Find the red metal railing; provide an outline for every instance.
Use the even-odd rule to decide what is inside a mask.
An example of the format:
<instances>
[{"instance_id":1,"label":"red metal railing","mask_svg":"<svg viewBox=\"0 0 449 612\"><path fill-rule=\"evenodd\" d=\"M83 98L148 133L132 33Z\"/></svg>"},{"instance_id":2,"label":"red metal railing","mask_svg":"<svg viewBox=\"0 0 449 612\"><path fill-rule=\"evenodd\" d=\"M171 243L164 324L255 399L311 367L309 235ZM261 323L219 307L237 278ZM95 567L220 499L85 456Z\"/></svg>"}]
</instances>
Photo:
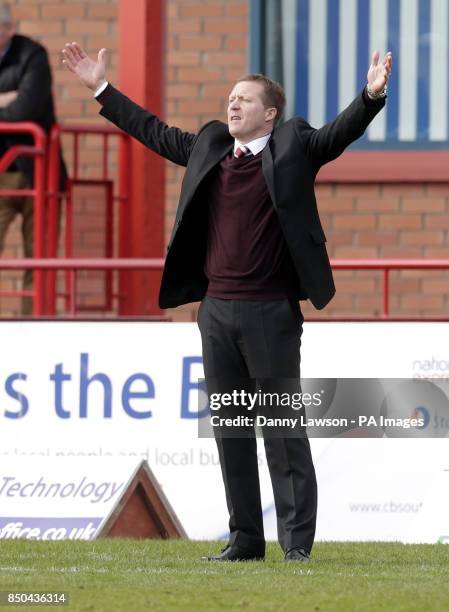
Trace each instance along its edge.
<instances>
[{"instance_id":1,"label":"red metal railing","mask_svg":"<svg viewBox=\"0 0 449 612\"><path fill-rule=\"evenodd\" d=\"M115 258L107 259L49 259L28 259L0 260L0 269L64 270L69 272L72 289L69 307L69 314L76 315L75 285L76 271L81 270L162 270L164 263L164 259L119 259ZM391 320L389 309L389 272L393 270L449 270L449 259L420 260L416 259L403 260L399 259L362 259L360 260L331 260L332 270L378 270L383 271L383 311L380 317L363 318L366 320L376 320L380 319ZM436 319L438 320L449 320L449 316Z\"/></svg>"},{"instance_id":2,"label":"red metal railing","mask_svg":"<svg viewBox=\"0 0 449 612\"><path fill-rule=\"evenodd\" d=\"M385 319L389 317L389 273L393 270L449 270L449 260L429 259L430 260L414 259L362 259L358 260L334 260L330 262L334 270L379 270L383 271L383 290L382 294L383 300L383 311L382 315ZM449 283L448 285L448 293L449 291Z\"/></svg>"},{"instance_id":3,"label":"red metal railing","mask_svg":"<svg viewBox=\"0 0 449 612\"><path fill-rule=\"evenodd\" d=\"M117 196L113 195L113 183L109 176L109 142L111 137L118 137L126 158L130 160L130 136L111 126L72 125L62 126L55 124L48 136L38 125L30 122L0 122L0 133L9 134L26 134L32 136L34 141L33 145L17 145L10 148L0 159L0 173L5 172L18 156L30 156L35 158L35 174L33 188L20 190L4 189L0 190L0 195L15 196L32 196L34 200L34 258L56 258L57 254L60 219L60 165L61 133L73 135L73 166L70 179L67 183L65 257L73 256L72 216L73 208L73 186L77 184L95 186L104 186L106 190L106 198L105 257L113 257L114 220L113 207L114 200L119 202L118 239L118 254L126 253L128 216L126 208L130 198L130 181L129 164L120 166ZM57 267L37 267L34 282L33 290L2 291L0 295L10 297L31 296L34 300L34 307L33 311L35 315L54 315L56 311L56 275ZM80 138L85 135L98 135L102 140L101 174L99 178L80 178ZM105 303L97 308L101 310L109 310L112 304L112 270L107 269ZM75 286L67 277L66 296L67 304L77 299L71 293ZM34 266L18 266L17 269L33 268ZM121 298L125 299L122 292Z\"/></svg>"},{"instance_id":4,"label":"red metal railing","mask_svg":"<svg viewBox=\"0 0 449 612\"><path fill-rule=\"evenodd\" d=\"M127 252L128 224L129 213L127 209L130 199L130 177L129 166L130 162L131 140L127 134L112 126L77 124L68 124L61 126L61 133L73 136L72 145L72 157L73 161L67 190L66 215L65 257L73 257L73 189L76 185L85 186L101 186L105 188L106 200L105 257L109 258L114 256L113 250L115 221L113 202L117 202L119 206L118 215L118 254L122 255ZM96 178L81 178L80 157L80 138L87 135L97 136L102 139L101 168L100 176ZM109 145L111 137L118 138L120 147L129 164L121 164L119 168L117 196L113 192L113 185L109 171L110 151ZM113 296L112 277L112 268L100 268L106 271L105 296L104 304L88 309L102 311L111 309ZM66 302L68 307L77 298L72 294L75 287L72 279L67 274L66 279ZM119 294L119 300L124 299L123 295Z\"/></svg>"},{"instance_id":5,"label":"red metal railing","mask_svg":"<svg viewBox=\"0 0 449 612\"><path fill-rule=\"evenodd\" d=\"M34 185L32 189L4 189L0 190L0 195L7 196L30 196L34 198L34 257L39 258L46 256L44 231L45 225L46 160L47 136L41 127L31 122L0 122L0 134L23 134L31 136L34 142L33 146L27 145L16 145L10 148L0 159L0 174L6 171L19 156L34 157ZM45 307L44 300L44 273L42 268L36 268L36 273L34 279L34 287L32 291L2 292L2 295L29 296L34 297L34 314L39 315L43 313Z\"/></svg>"},{"instance_id":6,"label":"red metal railing","mask_svg":"<svg viewBox=\"0 0 449 612\"><path fill-rule=\"evenodd\" d=\"M69 298L68 311L70 315L75 315L77 311L76 302L76 272L80 270L115 270L119 271L130 270L162 270L164 263L164 259L112 258L93 259L81 258L59 258L57 259L49 258L41 259L0 259L0 269L11 270L16 269L55 270L69 271Z\"/></svg>"}]
</instances>

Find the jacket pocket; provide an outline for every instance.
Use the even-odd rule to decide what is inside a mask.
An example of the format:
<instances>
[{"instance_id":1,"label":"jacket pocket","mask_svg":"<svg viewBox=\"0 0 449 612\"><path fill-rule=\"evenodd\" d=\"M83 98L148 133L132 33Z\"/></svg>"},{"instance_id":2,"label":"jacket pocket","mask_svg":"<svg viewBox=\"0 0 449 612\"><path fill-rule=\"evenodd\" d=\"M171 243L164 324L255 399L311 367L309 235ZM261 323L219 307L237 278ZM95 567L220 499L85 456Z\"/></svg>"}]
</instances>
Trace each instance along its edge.
<instances>
[{"instance_id":1,"label":"jacket pocket","mask_svg":"<svg viewBox=\"0 0 449 612\"><path fill-rule=\"evenodd\" d=\"M310 229L310 234L315 244L324 244L326 241L326 237L324 232L322 228L316 228L311 230Z\"/></svg>"}]
</instances>

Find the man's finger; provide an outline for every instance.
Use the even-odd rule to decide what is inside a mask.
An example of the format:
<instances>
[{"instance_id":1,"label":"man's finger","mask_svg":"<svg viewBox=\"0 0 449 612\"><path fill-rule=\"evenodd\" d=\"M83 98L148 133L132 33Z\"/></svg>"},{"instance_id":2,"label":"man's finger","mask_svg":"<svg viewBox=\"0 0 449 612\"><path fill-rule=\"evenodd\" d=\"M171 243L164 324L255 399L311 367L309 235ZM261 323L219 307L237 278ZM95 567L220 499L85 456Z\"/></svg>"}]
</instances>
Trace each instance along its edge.
<instances>
[{"instance_id":1,"label":"man's finger","mask_svg":"<svg viewBox=\"0 0 449 612\"><path fill-rule=\"evenodd\" d=\"M80 45L76 42L72 42L73 46L76 50L81 59L83 59L88 56L87 55Z\"/></svg>"},{"instance_id":2,"label":"man's finger","mask_svg":"<svg viewBox=\"0 0 449 612\"><path fill-rule=\"evenodd\" d=\"M383 63L391 66L392 62L392 56L391 52L388 52L385 56L383 62Z\"/></svg>"},{"instance_id":3,"label":"man's finger","mask_svg":"<svg viewBox=\"0 0 449 612\"><path fill-rule=\"evenodd\" d=\"M378 51L374 51L372 55L371 63L374 67L375 66L378 64L380 55Z\"/></svg>"},{"instance_id":4,"label":"man's finger","mask_svg":"<svg viewBox=\"0 0 449 612\"><path fill-rule=\"evenodd\" d=\"M68 61L64 59L62 62L66 67L67 69L73 73L75 73L75 72L74 68L70 65Z\"/></svg>"},{"instance_id":5,"label":"man's finger","mask_svg":"<svg viewBox=\"0 0 449 612\"><path fill-rule=\"evenodd\" d=\"M76 42L72 42L70 47L76 60L80 62L82 58L79 52Z\"/></svg>"},{"instance_id":6,"label":"man's finger","mask_svg":"<svg viewBox=\"0 0 449 612\"><path fill-rule=\"evenodd\" d=\"M76 60L75 55L71 46L69 43L66 43L64 50L65 52L65 56L74 64L76 64Z\"/></svg>"},{"instance_id":7,"label":"man's finger","mask_svg":"<svg viewBox=\"0 0 449 612\"><path fill-rule=\"evenodd\" d=\"M68 66L66 67L74 68L76 64L69 53L69 52L66 48L62 50L62 53L64 58L63 63Z\"/></svg>"},{"instance_id":8,"label":"man's finger","mask_svg":"<svg viewBox=\"0 0 449 612\"><path fill-rule=\"evenodd\" d=\"M104 64L105 66L106 60L106 54L107 50L104 48L103 48L99 51L98 56L98 62Z\"/></svg>"}]
</instances>

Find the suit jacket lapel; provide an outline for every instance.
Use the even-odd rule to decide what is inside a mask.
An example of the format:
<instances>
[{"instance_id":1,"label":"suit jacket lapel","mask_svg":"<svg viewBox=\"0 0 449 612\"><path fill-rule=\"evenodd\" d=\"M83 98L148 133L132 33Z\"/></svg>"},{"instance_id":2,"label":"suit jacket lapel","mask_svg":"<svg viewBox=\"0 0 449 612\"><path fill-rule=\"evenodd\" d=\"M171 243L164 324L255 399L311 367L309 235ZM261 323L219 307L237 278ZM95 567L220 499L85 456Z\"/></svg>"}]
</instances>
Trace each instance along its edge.
<instances>
[{"instance_id":1,"label":"suit jacket lapel","mask_svg":"<svg viewBox=\"0 0 449 612\"><path fill-rule=\"evenodd\" d=\"M211 146L208 153L206 161L201 170L199 174L197 185L201 181L208 172L217 164L229 153L233 146L233 142L225 144L226 145L221 144L217 146Z\"/></svg>"},{"instance_id":2,"label":"suit jacket lapel","mask_svg":"<svg viewBox=\"0 0 449 612\"><path fill-rule=\"evenodd\" d=\"M273 138L270 138L262 153L262 168L265 179L270 196L274 207L277 208L277 205L275 193L274 172L274 165L272 153L271 148L273 142Z\"/></svg>"},{"instance_id":3,"label":"suit jacket lapel","mask_svg":"<svg viewBox=\"0 0 449 612\"><path fill-rule=\"evenodd\" d=\"M186 191L182 196L181 211L183 211L194 195L200 183L206 175L216 165L230 152L233 146L233 140L229 143L220 143L215 145L211 145L208 151L206 159L198 168L191 167L188 171L192 173L192 180L189 181Z\"/></svg>"}]
</instances>

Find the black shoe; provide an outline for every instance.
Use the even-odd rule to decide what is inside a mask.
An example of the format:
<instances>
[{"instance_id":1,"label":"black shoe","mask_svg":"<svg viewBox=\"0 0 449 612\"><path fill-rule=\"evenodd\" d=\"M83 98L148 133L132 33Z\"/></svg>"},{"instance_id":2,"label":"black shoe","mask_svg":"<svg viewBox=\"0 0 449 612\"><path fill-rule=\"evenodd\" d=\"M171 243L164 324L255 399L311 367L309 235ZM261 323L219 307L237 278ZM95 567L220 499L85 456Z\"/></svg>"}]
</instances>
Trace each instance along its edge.
<instances>
[{"instance_id":1,"label":"black shoe","mask_svg":"<svg viewBox=\"0 0 449 612\"><path fill-rule=\"evenodd\" d=\"M200 559L210 561L264 561L264 554L256 553L252 551L246 550L234 545L227 545L221 552L219 555L213 556L204 556Z\"/></svg>"},{"instance_id":2,"label":"black shoe","mask_svg":"<svg viewBox=\"0 0 449 612\"><path fill-rule=\"evenodd\" d=\"M293 548L285 551L284 561L294 561L306 563L310 562L310 555L305 549L301 548Z\"/></svg>"}]
</instances>

